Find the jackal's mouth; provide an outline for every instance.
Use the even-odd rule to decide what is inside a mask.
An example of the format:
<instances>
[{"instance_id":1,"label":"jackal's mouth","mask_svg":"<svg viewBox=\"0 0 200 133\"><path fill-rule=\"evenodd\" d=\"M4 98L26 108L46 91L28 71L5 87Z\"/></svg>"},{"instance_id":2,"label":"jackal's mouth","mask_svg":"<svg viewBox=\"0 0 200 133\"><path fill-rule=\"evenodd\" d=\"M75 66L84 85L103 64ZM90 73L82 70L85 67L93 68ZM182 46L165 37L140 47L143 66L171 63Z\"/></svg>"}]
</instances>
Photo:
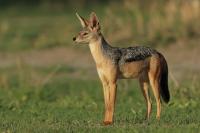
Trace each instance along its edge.
<instances>
[{"instance_id":1,"label":"jackal's mouth","mask_svg":"<svg viewBox=\"0 0 200 133\"><path fill-rule=\"evenodd\" d=\"M73 40L75 43L76 44L88 44L88 42L83 40L81 40L77 38L74 37Z\"/></svg>"}]
</instances>

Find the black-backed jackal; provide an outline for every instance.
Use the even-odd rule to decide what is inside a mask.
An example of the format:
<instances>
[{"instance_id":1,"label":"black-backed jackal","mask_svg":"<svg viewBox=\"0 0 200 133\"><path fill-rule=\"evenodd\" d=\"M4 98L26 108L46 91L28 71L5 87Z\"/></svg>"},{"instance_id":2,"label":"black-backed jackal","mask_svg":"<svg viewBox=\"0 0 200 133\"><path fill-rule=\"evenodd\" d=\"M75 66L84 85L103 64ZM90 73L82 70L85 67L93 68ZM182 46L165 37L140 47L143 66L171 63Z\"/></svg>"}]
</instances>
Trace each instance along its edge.
<instances>
[{"instance_id":1,"label":"black-backed jackal","mask_svg":"<svg viewBox=\"0 0 200 133\"><path fill-rule=\"evenodd\" d=\"M146 118L149 119L152 107L151 102L148 91L148 84L150 83L152 90L156 100L157 108L157 114L156 116L159 120L161 111L161 103L160 94L166 103L169 102L170 96L168 88L168 68L167 63L163 55L157 51L153 49L148 47L140 46L124 48L113 47L108 44L101 33L99 21L95 13L91 13L89 20L85 19L77 14L76 14L81 23L83 28L73 40L78 43L88 43L93 57L96 64L98 74L103 86L104 97L105 105L105 111L104 124L107 125L113 123L113 118L115 102L116 99L117 79L121 79L136 78L139 80L142 92L146 101L147 109Z\"/></svg>"}]
</instances>

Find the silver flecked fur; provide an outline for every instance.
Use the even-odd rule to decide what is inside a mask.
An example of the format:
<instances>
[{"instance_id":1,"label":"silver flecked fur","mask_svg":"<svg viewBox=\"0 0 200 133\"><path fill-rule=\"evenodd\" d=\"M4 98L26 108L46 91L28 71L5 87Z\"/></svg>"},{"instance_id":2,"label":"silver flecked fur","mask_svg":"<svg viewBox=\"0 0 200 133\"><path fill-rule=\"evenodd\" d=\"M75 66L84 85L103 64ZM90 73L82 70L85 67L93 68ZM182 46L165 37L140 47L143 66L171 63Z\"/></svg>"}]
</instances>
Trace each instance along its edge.
<instances>
[{"instance_id":1,"label":"silver flecked fur","mask_svg":"<svg viewBox=\"0 0 200 133\"><path fill-rule=\"evenodd\" d=\"M113 47L106 43L102 43L102 49L105 55L109 57L110 59L111 57L112 62L115 64L123 64L127 62L130 62L143 60L147 58L148 57L152 56L152 55L157 53L157 51L149 47L143 46L137 46L125 48Z\"/></svg>"}]
</instances>

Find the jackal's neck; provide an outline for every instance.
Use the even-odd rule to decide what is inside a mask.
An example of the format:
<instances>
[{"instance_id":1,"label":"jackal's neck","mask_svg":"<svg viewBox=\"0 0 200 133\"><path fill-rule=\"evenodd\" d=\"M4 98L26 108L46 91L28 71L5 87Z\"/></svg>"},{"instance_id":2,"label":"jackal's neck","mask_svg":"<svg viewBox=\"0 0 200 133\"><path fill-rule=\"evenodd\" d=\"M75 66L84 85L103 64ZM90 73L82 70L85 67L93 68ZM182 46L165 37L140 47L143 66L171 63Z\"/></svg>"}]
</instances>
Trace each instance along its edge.
<instances>
[{"instance_id":1,"label":"jackal's neck","mask_svg":"<svg viewBox=\"0 0 200 133\"><path fill-rule=\"evenodd\" d=\"M89 47L92 55L94 59L96 64L100 63L105 60L106 57L104 51L106 50L102 49L106 46L110 46L106 41L103 36L104 35L100 35L98 39L94 40L89 43Z\"/></svg>"}]
</instances>

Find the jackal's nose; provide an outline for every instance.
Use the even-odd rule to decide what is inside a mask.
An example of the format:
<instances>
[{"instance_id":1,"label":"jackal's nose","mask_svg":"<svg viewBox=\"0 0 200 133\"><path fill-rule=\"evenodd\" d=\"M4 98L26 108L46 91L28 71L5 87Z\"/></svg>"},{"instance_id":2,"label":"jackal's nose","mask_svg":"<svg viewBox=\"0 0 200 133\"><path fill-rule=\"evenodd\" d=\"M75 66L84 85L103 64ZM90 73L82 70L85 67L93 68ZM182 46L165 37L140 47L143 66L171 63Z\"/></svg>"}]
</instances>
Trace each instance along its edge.
<instances>
[{"instance_id":1,"label":"jackal's nose","mask_svg":"<svg viewBox=\"0 0 200 133\"><path fill-rule=\"evenodd\" d=\"M73 41L77 40L76 39L76 37L73 37Z\"/></svg>"}]
</instances>

